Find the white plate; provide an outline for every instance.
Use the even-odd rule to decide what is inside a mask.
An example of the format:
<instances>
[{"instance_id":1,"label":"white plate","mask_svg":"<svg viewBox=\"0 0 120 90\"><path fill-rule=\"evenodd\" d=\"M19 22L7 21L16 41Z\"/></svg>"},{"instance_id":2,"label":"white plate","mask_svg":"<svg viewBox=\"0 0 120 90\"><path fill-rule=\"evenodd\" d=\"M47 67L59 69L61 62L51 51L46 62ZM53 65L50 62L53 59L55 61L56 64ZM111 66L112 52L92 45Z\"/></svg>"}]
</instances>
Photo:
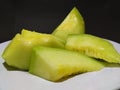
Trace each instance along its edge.
<instances>
[{"instance_id":1,"label":"white plate","mask_svg":"<svg viewBox=\"0 0 120 90\"><path fill-rule=\"evenodd\" d=\"M120 69L119 67L109 68L102 69L101 71L93 72L86 73L77 75L64 81L56 83L48 81L36 76L30 74L26 72L20 71L10 71L6 70L6 69L3 64L4 62L4 61L1 56L0 57L0 90L118 90L119 87L120 89ZM7 42L3 42L5 43L0 44L0 54L1 55L4 49L9 42L9 41ZM111 42L115 47L118 51L119 53L120 51L120 45L118 43L111 41Z\"/></svg>"}]
</instances>

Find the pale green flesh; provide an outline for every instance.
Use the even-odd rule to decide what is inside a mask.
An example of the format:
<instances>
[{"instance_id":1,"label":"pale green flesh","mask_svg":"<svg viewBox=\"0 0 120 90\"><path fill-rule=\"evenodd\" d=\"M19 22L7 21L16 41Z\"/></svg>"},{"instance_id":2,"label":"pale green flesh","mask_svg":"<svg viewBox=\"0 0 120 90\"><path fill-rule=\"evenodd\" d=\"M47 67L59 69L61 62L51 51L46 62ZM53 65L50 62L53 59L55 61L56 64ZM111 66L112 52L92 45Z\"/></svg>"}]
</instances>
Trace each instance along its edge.
<instances>
[{"instance_id":1,"label":"pale green flesh","mask_svg":"<svg viewBox=\"0 0 120 90\"><path fill-rule=\"evenodd\" d=\"M35 32L33 32L25 30L24 32L24 30L21 32L25 34L17 34L10 43L5 50L2 55L3 59L5 60L8 65L13 66L19 68L19 69L28 70L29 66L30 59L31 55L31 51L34 46L40 45L47 46L51 47L64 48L64 45L62 41L61 43L58 39L51 35L47 34L42 34Z\"/></svg>"},{"instance_id":2,"label":"pale green flesh","mask_svg":"<svg viewBox=\"0 0 120 90\"><path fill-rule=\"evenodd\" d=\"M66 40L67 36L70 34L76 34L85 33L85 27L83 18L80 13L76 7L74 7L71 11L66 17L60 25L54 30L52 34L56 36L62 38L60 39Z\"/></svg>"},{"instance_id":3,"label":"pale green flesh","mask_svg":"<svg viewBox=\"0 0 120 90\"><path fill-rule=\"evenodd\" d=\"M61 49L56 48L44 47L38 46L40 47L35 47L33 50L29 72L33 74L41 77L48 80L53 81L57 81L64 77L74 74L82 73L85 72L96 71L101 69L105 66L104 65L100 63L100 62L85 55L81 54L77 52Z\"/></svg>"},{"instance_id":4,"label":"pale green flesh","mask_svg":"<svg viewBox=\"0 0 120 90\"><path fill-rule=\"evenodd\" d=\"M116 50L112 44L106 40L99 37L94 36L92 35L86 34L83 34L79 35L72 35L68 37L65 47L66 47L66 49L78 51L83 53L89 56L96 58L102 59L108 62L115 63L120 63L120 55Z\"/></svg>"}]
</instances>

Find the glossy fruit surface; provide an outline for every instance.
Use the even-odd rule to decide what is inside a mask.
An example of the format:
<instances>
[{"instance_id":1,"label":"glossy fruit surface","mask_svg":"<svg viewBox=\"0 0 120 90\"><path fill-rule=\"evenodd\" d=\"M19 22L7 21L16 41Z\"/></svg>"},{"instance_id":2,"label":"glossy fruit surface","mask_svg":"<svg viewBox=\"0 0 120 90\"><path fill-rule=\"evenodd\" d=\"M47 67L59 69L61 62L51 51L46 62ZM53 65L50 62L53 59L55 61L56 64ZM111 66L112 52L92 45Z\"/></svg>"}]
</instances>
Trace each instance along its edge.
<instances>
[{"instance_id":1,"label":"glossy fruit surface","mask_svg":"<svg viewBox=\"0 0 120 90\"><path fill-rule=\"evenodd\" d=\"M62 22L53 32L52 34L63 39L63 40L67 40L66 39L69 34L76 34L85 33L85 24L82 16L76 7L74 7Z\"/></svg>"},{"instance_id":2,"label":"glossy fruit surface","mask_svg":"<svg viewBox=\"0 0 120 90\"><path fill-rule=\"evenodd\" d=\"M105 61L113 63L120 63L120 55L116 50L112 44L108 41L104 39L93 35L87 34L81 34L79 35L70 35L67 40L66 45L65 44L66 49L78 51L87 55L91 57L92 57L105 60Z\"/></svg>"},{"instance_id":3,"label":"glossy fruit surface","mask_svg":"<svg viewBox=\"0 0 120 90\"><path fill-rule=\"evenodd\" d=\"M62 41L56 37L49 34L43 34L39 33L26 30L22 30L22 33L20 34L16 34L16 35L4 51L2 55L3 59L5 60L8 65L16 67L20 69L27 70L29 66L29 62L31 55L31 49L35 46L40 45L47 46L51 47L64 48L64 45Z\"/></svg>"},{"instance_id":4,"label":"glossy fruit surface","mask_svg":"<svg viewBox=\"0 0 120 90\"><path fill-rule=\"evenodd\" d=\"M75 74L86 72L95 71L102 69L105 66L98 61L83 54L81 54L77 52L72 51L58 48L53 48L49 47L37 46L39 47L34 47L33 52L31 57L31 61L30 65L29 72L33 74L41 77L48 80L53 81L57 81L64 77L66 77L70 75Z\"/></svg>"}]
</instances>

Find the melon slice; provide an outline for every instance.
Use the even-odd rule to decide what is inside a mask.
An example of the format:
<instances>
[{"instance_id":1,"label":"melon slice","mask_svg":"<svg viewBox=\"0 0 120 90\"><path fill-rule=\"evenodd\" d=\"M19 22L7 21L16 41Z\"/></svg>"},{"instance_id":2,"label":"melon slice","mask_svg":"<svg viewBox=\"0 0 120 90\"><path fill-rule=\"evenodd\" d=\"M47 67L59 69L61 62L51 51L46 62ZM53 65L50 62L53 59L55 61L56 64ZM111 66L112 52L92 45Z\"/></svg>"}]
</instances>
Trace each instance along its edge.
<instances>
[{"instance_id":1,"label":"melon slice","mask_svg":"<svg viewBox=\"0 0 120 90\"><path fill-rule=\"evenodd\" d=\"M70 75L86 72L101 70L104 66L101 62L98 61L83 54L81 54L77 52L67 50L58 48L47 47L41 46L36 46L38 47L34 47L33 50L31 58L31 61L29 71L31 74L41 77L47 80L54 81L58 81L63 78L66 77L68 77Z\"/></svg>"},{"instance_id":2,"label":"melon slice","mask_svg":"<svg viewBox=\"0 0 120 90\"><path fill-rule=\"evenodd\" d=\"M84 20L82 16L76 7L74 7L62 22L52 33L54 35L64 40L66 40L67 36L70 34L76 34L85 33L85 25Z\"/></svg>"},{"instance_id":3,"label":"melon slice","mask_svg":"<svg viewBox=\"0 0 120 90\"><path fill-rule=\"evenodd\" d=\"M91 57L92 57L104 60L110 63L120 63L120 55L116 50L112 44L108 41L104 39L93 35L87 34L82 34L78 35L70 35L67 40L65 47L66 49L71 50L77 51L85 54Z\"/></svg>"},{"instance_id":4,"label":"melon slice","mask_svg":"<svg viewBox=\"0 0 120 90\"><path fill-rule=\"evenodd\" d=\"M2 56L6 63L11 66L21 69L26 70L28 70L29 66L29 63L31 55L31 51L34 46L40 45L47 46L51 47L64 48L64 43L58 38L52 35L48 34L44 34L30 31L26 30L22 30L22 34L16 34L16 35L10 43L6 48L3 53Z\"/></svg>"}]
</instances>

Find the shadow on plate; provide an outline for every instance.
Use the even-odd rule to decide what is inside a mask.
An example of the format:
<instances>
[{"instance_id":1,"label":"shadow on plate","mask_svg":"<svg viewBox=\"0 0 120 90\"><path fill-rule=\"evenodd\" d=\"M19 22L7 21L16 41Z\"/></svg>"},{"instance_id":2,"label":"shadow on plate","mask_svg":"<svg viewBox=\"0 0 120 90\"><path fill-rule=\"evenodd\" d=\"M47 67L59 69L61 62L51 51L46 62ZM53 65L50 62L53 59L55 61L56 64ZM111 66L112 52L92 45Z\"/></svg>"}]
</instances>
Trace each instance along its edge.
<instances>
[{"instance_id":1,"label":"shadow on plate","mask_svg":"<svg viewBox=\"0 0 120 90\"><path fill-rule=\"evenodd\" d=\"M105 67L116 68L118 68L116 67L120 68L120 63L109 63L101 59L95 59L101 62L103 64L104 64Z\"/></svg>"},{"instance_id":2,"label":"shadow on plate","mask_svg":"<svg viewBox=\"0 0 120 90\"><path fill-rule=\"evenodd\" d=\"M17 68L10 66L5 62L3 64L5 68L9 71L24 71L26 70L21 70Z\"/></svg>"}]
</instances>

